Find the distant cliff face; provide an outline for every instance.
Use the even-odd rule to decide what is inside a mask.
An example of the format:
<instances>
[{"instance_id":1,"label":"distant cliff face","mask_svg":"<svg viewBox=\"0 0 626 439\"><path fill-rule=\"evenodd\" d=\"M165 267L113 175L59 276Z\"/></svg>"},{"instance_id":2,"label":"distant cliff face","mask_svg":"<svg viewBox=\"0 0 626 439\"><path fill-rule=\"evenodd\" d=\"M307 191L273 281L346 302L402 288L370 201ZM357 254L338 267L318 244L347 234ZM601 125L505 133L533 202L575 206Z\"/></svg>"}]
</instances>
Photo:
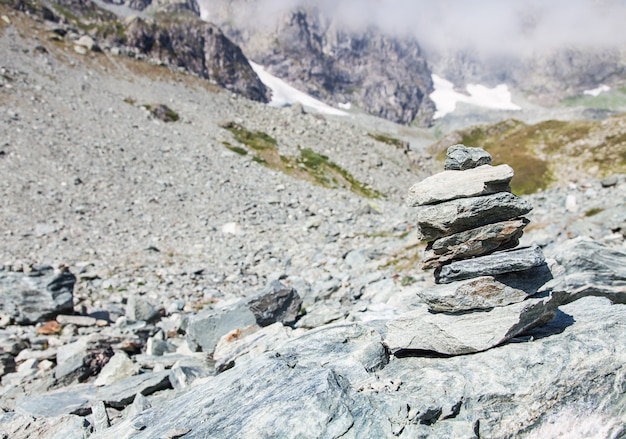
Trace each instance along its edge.
<instances>
[{"instance_id":1,"label":"distant cliff face","mask_svg":"<svg viewBox=\"0 0 626 439\"><path fill-rule=\"evenodd\" d=\"M266 18L264 23L255 23L252 15L242 16L240 11L255 2L240 0L210 0L205 3L210 20L218 24L230 38L240 45L249 58L265 66L268 71L298 88L332 105L351 103L371 114L401 123L417 122L425 126L431 122L435 108L428 96L433 90L431 74L418 43L414 38L400 38L383 35L377 28L352 29L324 16L317 8L299 8L283 11L272 17Z\"/></svg>"},{"instance_id":2,"label":"distant cliff face","mask_svg":"<svg viewBox=\"0 0 626 439\"><path fill-rule=\"evenodd\" d=\"M618 49L602 49L563 48L522 56L497 56L487 57L467 51L428 54L428 60L434 72L453 82L457 86L461 87L469 83L479 83L492 86L503 83L523 92L529 99L540 103L553 104L566 97L578 95L585 90L596 88L601 84L612 85L623 84L626 73L626 51Z\"/></svg>"}]
</instances>

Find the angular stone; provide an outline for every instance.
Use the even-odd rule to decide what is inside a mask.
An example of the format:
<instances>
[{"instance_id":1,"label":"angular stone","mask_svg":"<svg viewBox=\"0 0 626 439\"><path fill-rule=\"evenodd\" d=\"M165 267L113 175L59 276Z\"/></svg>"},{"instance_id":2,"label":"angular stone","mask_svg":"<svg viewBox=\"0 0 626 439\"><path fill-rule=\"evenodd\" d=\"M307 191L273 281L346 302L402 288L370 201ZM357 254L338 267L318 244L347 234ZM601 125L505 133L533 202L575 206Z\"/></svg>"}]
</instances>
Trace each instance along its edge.
<instances>
[{"instance_id":1,"label":"angular stone","mask_svg":"<svg viewBox=\"0 0 626 439\"><path fill-rule=\"evenodd\" d=\"M471 258L488 254L496 251L508 249L517 246L525 228L529 221L524 218L491 224L472 229L441 238L428 244L423 256L422 269L437 268L451 261Z\"/></svg>"},{"instance_id":2,"label":"angular stone","mask_svg":"<svg viewBox=\"0 0 626 439\"><path fill-rule=\"evenodd\" d=\"M125 352L119 351L114 354L100 372L94 383L95 386L105 386L137 374L139 371L139 366L131 360Z\"/></svg>"},{"instance_id":3,"label":"angular stone","mask_svg":"<svg viewBox=\"0 0 626 439\"><path fill-rule=\"evenodd\" d=\"M131 418L140 413L152 407L147 398L141 393L137 393L131 405L127 407L125 414L127 418Z\"/></svg>"},{"instance_id":4,"label":"angular stone","mask_svg":"<svg viewBox=\"0 0 626 439\"><path fill-rule=\"evenodd\" d=\"M564 303L569 303L586 296L596 296L605 297L615 304L626 304L626 252L616 249L610 248L587 237L578 237L562 244L555 248L552 255L558 265L553 271L560 273L554 279L546 284L542 290L548 291L550 290L564 293Z\"/></svg>"},{"instance_id":5,"label":"angular stone","mask_svg":"<svg viewBox=\"0 0 626 439\"><path fill-rule=\"evenodd\" d=\"M493 308L489 311L460 314L431 313L426 307L411 311L398 318L386 323L386 332L384 343L392 353L397 354L404 351L430 352L447 355L461 355L483 351L499 345L529 329L549 322L556 314L559 298L530 299L507 306Z\"/></svg>"},{"instance_id":6,"label":"angular stone","mask_svg":"<svg viewBox=\"0 0 626 439\"><path fill-rule=\"evenodd\" d=\"M484 310L520 302L537 293L540 288L552 278L551 272L547 265L543 265L523 271L493 276L484 276L469 280L437 285L418 292L418 296L424 301L432 312L457 313L478 310Z\"/></svg>"},{"instance_id":7,"label":"angular stone","mask_svg":"<svg viewBox=\"0 0 626 439\"><path fill-rule=\"evenodd\" d=\"M494 167L486 165L464 171L448 170L429 177L413 185L409 190L405 203L410 207L434 204L456 199L473 197L501 192L510 192L509 183L515 173L510 166L504 164Z\"/></svg>"},{"instance_id":8,"label":"angular stone","mask_svg":"<svg viewBox=\"0 0 626 439\"><path fill-rule=\"evenodd\" d=\"M246 327L257 323L256 317L244 303L240 302L235 305L225 309L204 311L190 317L187 322L186 335L186 339L189 346L193 351L201 350L207 353L212 353L219 339L224 335L235 329Z\"/></svg>"},{"instance_id":9,"label":"angular stone","mask_svg":"<svg viewBox=\"0 0 626 439\"><path fill-rule=\"evenodd\" d=\"M101 432L105 430L110 427L110 421L104 403L101 401L96 401L91 405L91 409L94 423L94 428L96 433Z\"/></svg>"},{"instance_id":10,"label":"angular stone","mask_svg":"<svg viewBox=\"0 0 626 439\"><path fill-rule=\"evenodd\" d=\"M435 272L435 279L437 283L448 283L459 280L469 279L481 276L490 276L507 273L527 270L541 265L545 263L545 258L543 252L539 246L535 245L530 247L511 250L494 253L490 255L460 261L456 261L439 268Z\"/></svg>"},{"instance_id":11,"label":"angular stone","mask_svg":"<svg viewBox=\"0 0 626 439\"><path fill-rule=\"evenodd\" d=\"M295 289L284 285L278 281L272 281L261 291L245 301L256 319L256 323L261 326L267 326L276 322L280 322L289 325L293 325L298 317L299 311L302 304L302 300Z\"/></svg>"},{"instance_id":12,"label":"angular stone","mask_svg":"<svg viewBox=\"0 0 626 439\"><path fill-rule=\"evenodd\" d=\"M160 316L159 310L154 307L151 303L141 296L131 295L128 299L126 310L126 317L132 321L141 321L152 322L158 320Z\"/></svg>"},{"instance_id":13,"label":"angular stone","mask_svg":"<svg viewBox=\"0 0 626 439\"><path fill-rule=\"evenodd\" d=\"M189 387L197 378L205 377L209 375L209 370L197 367L181 366L177 365L170 370L169 379L170 383L175 390L182 390Z\"/></svg>"},{"instance_id":14,"label":"angular stone","mask_svg":"<svg viewBox=\"0 0 626 439\"><path fill-rule=\"evenodd\" d=\"M73 290L76 278L72 273L65 271L56 274L51 267L46 266L35 269L29 273L0 271L0 312L8 314L17 324L28 324L50 320L60 313L73 311Z\"/></svg>"},{"instance_id":15,"label":"angular stone","mask_svg":"<svg viewBox=\"0 0 626 439\"><path fill-rule=\"evenodd\" d=\"M418 210L418 217L417 222L421 239L430 241L459 232L479 227L520 217L531 211L532 207L529 202L508 192L499 193L478 197L457 199L434 205L421 206Z\"/></svg>"},{"instance_id":16,"label":"angular stone","mask_svg":"<svg viewBox=\"0 0 626 439\"><path fill-rule=\"evenodd\" d=\"M457 144L449 147L447 151L444 166L444 170L465 170L470 169L487 164L487 165L491 164L492 159L491 155L481 148L469 147L461 144Z\"/></svg>"}]
</instances>

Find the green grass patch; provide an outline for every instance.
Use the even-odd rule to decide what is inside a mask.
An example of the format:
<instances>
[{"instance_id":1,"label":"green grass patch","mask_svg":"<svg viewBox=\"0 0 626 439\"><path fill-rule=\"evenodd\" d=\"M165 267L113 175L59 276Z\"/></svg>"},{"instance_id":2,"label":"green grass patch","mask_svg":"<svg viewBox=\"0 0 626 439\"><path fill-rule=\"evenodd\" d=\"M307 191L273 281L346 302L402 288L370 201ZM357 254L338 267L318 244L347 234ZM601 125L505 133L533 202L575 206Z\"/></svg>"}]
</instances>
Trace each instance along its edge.
<instances>
[{"instance_id":1,"label":"green grass patch","mask_svg":"<svg viewBox=\"0 0 626 439\"><path fill-rule=\"evenodd\" d=\"M349 172L330 160L328 156L320 154L309 148L300 149L300 157L292 157L280 154L277 145L277 140L262 131L251 131L236 122L227 122L219 126L231 132L236 141L240 143L242 147L234 146L227 142L222 142L226 147L242 155L249 151L254 153L252 160L267 167L277 170L293 177L310 181L322 186L332 188L344 187L362 196L369 198L379 198L383 196L381 193L354 178Z\"/></svg>"},{"instance_id":2,"label":"green grass patch","mask_svg":"<svg viewBox=\"0 0 626 439\"><path fill-rule=\"evenodd\" d=\"M528 194L545 189L558 178L564 182L574 169L579 178L587 173L591 177L598 177L626 171L626 115L619 115L600 121L564 121L550 120L531 125L515 120L509 120L493 124L472 127L453 133L430 147L432 152L438 160L443 161L448 147L454 143L461 143L467 146L483 148L493 156L493 165L508 164L516 171L511 184L512 192L519 195Z\"/></svg>"},{"instance_id":3,"label":"green grass patch","mask_svg":"<svg viewBox=\"0 0 626 439\"><path fill-rule=\"evenodd\" d=\"M600 213L605 210L602 208L592 208L588 210L587 210L584 215L587 217L590 217L596 215Z\"/></svg>"},{"instance_id":4,"label":"green grass patch","mask_svg":"<svg viewBox=\"0 0 626 439\"><path fill-rule=\"evenodd\" d=\"M179 114L167 106L163 104L145 104L141 105L148 110L155 118L167 123L168 122L177 122L180 118Z\"/></svg>"},{"instance_id":5,"label":"green grass patch","mask_svg":"<svg viewBox=\"0 0 626 439\"><path fill-rule=\"evenodd\" d=\"M264 132L258 131L251 131L239 124L234 122L228 122L220 126L225 129L231 132L236 140L254 150L259 151L270 149L276 149L277 143L275 139Z\"/></svg>"},{"instance_id":6,"label":"green grass patch","mask_svg":"<svg viewBox=\"0 0 626 439\"><path fill-rule=\"evenodd\" d=\"M403 276L400 282L401 286L409 286L415 283L416 281L417 280L413 277L411 276Z\"/></svg>"},{"instance_id":7,"label":"green grass patch","mask_svg":"<svg viewBox=\"0 0 626 439\"><path fill-rule=\"evenodd\" d=\"M244 156L248 154L248 151L244 148L230 144L230 143L225 141L221 143L228 149L236 153L236 154Z\"/></svg>"},{"instance_id":8,"label":"green grass patch","mask_svg":"<svg viewBox=\"0 0 626 439\"><path fill-rule=\"evenodd\" d=\"M562 104L568 107L581 107L614 111L622 111L626 110L626 89L621 88L602 93L598 96L582 95L566 98L562 100Z\"/></svg>"},{"instance_id":9,"label":"green grass patch","mask_svg":"<svg viewBox=\"0 0 626 439\"><path fill-rule=\"evenodd\" d=\"M367 135L371 138L379 142L404 150L408 150L408 142L398 139L386 134L376 133L368 133Z\"/></svg>"}]
</instances>

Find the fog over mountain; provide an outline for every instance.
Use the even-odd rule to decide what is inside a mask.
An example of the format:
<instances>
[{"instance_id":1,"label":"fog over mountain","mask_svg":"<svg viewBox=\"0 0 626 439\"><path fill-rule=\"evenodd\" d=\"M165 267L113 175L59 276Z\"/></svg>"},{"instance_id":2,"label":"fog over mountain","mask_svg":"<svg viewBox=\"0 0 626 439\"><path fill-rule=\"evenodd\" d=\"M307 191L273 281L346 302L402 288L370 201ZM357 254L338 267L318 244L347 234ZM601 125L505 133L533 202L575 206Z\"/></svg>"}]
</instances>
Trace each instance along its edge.
<instances>
[{"instance_id":1,"label":"fog over mountain","mask_svg":"<svg viewBox=\"0 0 626 439\"><path fill-rule=\"evenodd\" d=\"M272 25L276 16L298 6L319 7L325 15L341 21L345 26L360 28L375 25L387 32L399 34L411 34L417 38L423 48L428 51L454 51L471 49L485 55L517 54L526 55L562 47L588 48L592 47L615 48L626 43L626 34L621 30L626 19L626 2L622 0L556 0L548 2L537 0L518 0L503 2L496 0L475 0L471 2L460 0L448 0L437 2L425 0L323 0L310 1L271 0L250 1L244 9L238 8L232 12L238 15L237 19L249 19L250 25ZM207 18L211 19L210 0L201 1Z\"/></svg>"}]
</instances>

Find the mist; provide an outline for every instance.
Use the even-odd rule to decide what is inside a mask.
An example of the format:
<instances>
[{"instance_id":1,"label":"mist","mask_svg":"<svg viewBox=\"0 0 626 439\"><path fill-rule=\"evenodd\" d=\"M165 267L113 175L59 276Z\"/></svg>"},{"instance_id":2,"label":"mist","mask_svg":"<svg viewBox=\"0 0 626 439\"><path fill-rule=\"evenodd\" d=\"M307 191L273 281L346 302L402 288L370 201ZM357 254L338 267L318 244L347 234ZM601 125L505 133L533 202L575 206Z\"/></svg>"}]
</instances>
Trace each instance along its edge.
<instances>
[{"instance_id":1,"label":"mist","mask_svg":"<svg viewBox=\"0 0 626 439\"><path fill-rule=\"evenodd\" d=\"M410 34L416 37L422 47L427 51L444 51L470 50L485 55L514 54L525 55L562 47L581 48L612 48L626 45L626 34L623 30L626 19L626 0L431 0L257 0L238 4L242 10L233 11L239 18L259 24L275 22L276 17L297 6L318 7L328 17L346 27L361 28L376 26L391 34ZM224 0L204 0L204 8L210 20L211 6Z\"/></svg>"}]
</instances>

